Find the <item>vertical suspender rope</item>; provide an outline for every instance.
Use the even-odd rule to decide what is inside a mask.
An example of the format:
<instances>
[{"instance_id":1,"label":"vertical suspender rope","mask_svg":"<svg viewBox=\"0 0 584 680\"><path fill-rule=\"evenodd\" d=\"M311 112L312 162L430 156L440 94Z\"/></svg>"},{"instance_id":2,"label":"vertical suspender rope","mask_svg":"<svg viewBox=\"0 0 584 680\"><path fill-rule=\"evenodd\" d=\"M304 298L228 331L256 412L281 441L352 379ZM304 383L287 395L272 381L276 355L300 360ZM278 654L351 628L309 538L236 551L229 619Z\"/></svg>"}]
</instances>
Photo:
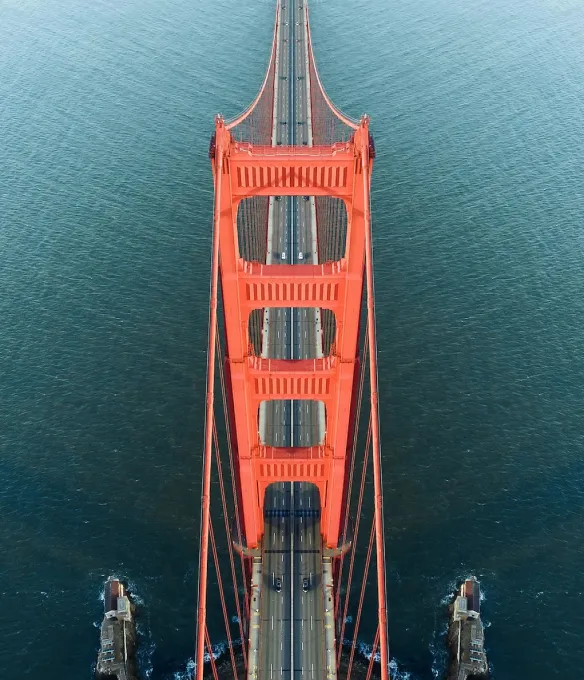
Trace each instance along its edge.
<instances>
[{"instance_id":1,"label":"vertical suspender rope","mask_svg":"<svg viewBox=\"0 0 584 680\"><path fill-rule=\"evenodd\" d=\"M357 644L358 634L362 612L371 558L375 535L375 522L373 521L372 523L369 543L364 573L360 595L358 610L354 628L350 657L347 673L347 680L350 680L354 657L355 649Z\"/></svg>"},{"instance_id":2,"label":"vertical suspender rope","mask_svg":"<svg viewBox=\"0 0 584 680\"><path fill-rule=\"evenodd\" d=\"M371 229L369 166L369 133L364 120L361 131L367 131L367 136L361 135L361 159L363 176L366 180L363 187L364 196L366 253L365 251L367 302L367 325L370 348L369 358L371 401L374 483L374 502L376 537L376 549L378 600L378 608L380 635L381 680L388 680L389 676L385 568L385 556L383 516L383 499L378 404L377 363L373 269L373 253Z\"/></svg>"},{"instance_id":3,"label":"vertical suspender rope","mask_svg":"<svg viewBox=\"0 0 584 680\"><path fill-rule=\"evenodd\" d=\"M223 166L223 151L220 147L217 151L216 164L214 219L211 278L207 375L206 393L207 397L205 424L205 444L203 460L203 489L202 498L199 567L199 582L197 628L196 673L196 680L203 680L206 618L208 559L210 512L210 497L213 429L214 411L215 354L217 327L217 304L219 257L219 231L221 188L221 174Z\"/></svg>"},{"instance_id":4,"label":"vertical suspender rope","mask_svg":"<svg viewBox=\"0 0 584 680\"><path fill-rule=\"evenodd\" d=\"M227 506L224 485L223 475L217 433L214 422L214 433L216 460L220 485L225 526L232 576L237 614L238 618L244 663L247 669L247 656L244 632L239 600L238 585L235 568L232 543L231 539Z\"/></svg>"}]
</instances>

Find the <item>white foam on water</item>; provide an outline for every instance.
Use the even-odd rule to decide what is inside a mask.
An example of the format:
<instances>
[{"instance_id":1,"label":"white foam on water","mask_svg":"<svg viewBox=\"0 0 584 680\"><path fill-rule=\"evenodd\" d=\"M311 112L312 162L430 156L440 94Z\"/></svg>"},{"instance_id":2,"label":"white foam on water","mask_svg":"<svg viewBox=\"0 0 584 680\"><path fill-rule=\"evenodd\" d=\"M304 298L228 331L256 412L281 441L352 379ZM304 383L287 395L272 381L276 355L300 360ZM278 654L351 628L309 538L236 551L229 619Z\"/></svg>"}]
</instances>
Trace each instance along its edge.
<instances>
[{"instance_id":1,"label":"white foam on water","mask_svg":"<svg viewBox=\"0 0 584 680\"><path fill-rule=\"evenodd\" d=\"M478 578L475 573L469 572L464 572L466 573L460 574L448 582L447 587L447 594L440 600L440 604L443 606L451 604L454 594L458 592L462 582L473 577ZM480 596L481 603L486 599L485 590L481 581Z\"/></svg>"},{"instance_id":2,"label":"white foam on water","mask_svg":"<svg viewBox=\"0 0 584 680\"><path fill-rule=\"evenodd\" d=\"M373 645L372 644L359 641L357 647L358 652L362 655L368 659L370 659ZM375 655L375 661L380 662L380 655L378 650Z\"/></svg>"},{"instance_id":3,"label":"white foam on water","mask_svg":"<svg viewBox=\"0 0 584 680\"><path fill-rule=\"evenodd\" d=\"M218 658L227 651L228 647L227 641L223 641L212 645L212 655L214 659ZM207 650L204 656L204 661L206 662L210 661L210 656Z\"/></svg>"},{"instance_id":4,"label":"white foam on water","mask_svg":"<svg viewBox=\"0 0 584 680\"><path fill-rule=\"evenodd\" d=\"M448 582L447 587L447 592L440 601L440 605L443 607L451 604L455 592L457 592L459 585L462 579L460 577L456 577L456 578Z\"/></svg>"},{"instance_id":5,"label":"white foam on water","mask_svg":"<svg viewBox=\"0 0 584 680\"><path fill-rule=\"evenodd\" d=\"M172 680L192 680L195 668L195 663L194 659L188 659L186 666L186 670L182 671L175 672L172 677Z\"/></svg>"},{"instance_id":6,"label":"white foam on water","mask_svg":"<svg viewBox=\"0 0 584 680\"><path fill-rule=\"evenodd\" d=\"M414 680L412 675L409 671L400 670L398 661L394 657L389 664L390 672L392 680Z\"/></svg>"},{"instance_id":7,"label":"white foam on water","mask_svg":"<svg viewBox=\"0 0 584 680\"><path fill-rule=\"evenodd\" d=\"M432 658L431 671L433 677L437 679L445 677L446 671L448 666L449 654L447 643L447 633L448 627L446 623L445 628L441 631L435 631L432 642L429 643L428 648Z\"/></svg>"},{"instance_id":8,"label":"white foam on water","mask_svg":"<svg viewBox=\"0 0 584 680\"><path fill-rule=\"evenodd\" d=\"M148 680L152 677L153 671L153 656L156 649L156 644L152 639L151 632L147 623L139 617L136 620L136 629L138 637L137 644L137 663L140 676Z\"/></svg>"}]
</instances>

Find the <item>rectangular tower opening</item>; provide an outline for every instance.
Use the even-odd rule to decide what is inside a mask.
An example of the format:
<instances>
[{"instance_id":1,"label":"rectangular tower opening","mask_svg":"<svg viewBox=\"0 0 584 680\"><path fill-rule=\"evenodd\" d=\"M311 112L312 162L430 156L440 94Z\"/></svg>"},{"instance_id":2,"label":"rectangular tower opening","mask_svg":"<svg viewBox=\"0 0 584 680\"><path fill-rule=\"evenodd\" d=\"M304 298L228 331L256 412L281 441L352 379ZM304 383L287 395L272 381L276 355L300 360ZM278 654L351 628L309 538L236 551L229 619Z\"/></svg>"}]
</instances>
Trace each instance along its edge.
<instances>
[{"instance_id":1,"label":"rectangular tower opening","mask_svg":"<svg viewBox=\"0 0 584 680\"><path fill-rule=\"evenodd\" d=\"M270 198L263 196L256 196L241 200L238 206L237 217L237 232L239 256L247 261L265 264L267 255L268 223Z\"/></svg>"},{"instance_id":2,"label":"rectangular tower opening","mask_svg":"<svg viewBox=\"0 0 584 680\"><path fill-rule=\"evenodd\" d=\"M332 311L319 308L292 308L288 307L276 308L253 309L248 319L248 340L251 352L258 357L278 359L314 359L327 357L333 352L336 335L336 318Z\"/></svg>"},{"instance_id":3,"label":"rectangular tower opening","mask_svg":"<svg viewBox=\"0 0 584 680\"><path fill-rule=\"evenodd\" d=\"M289 447L309 447L323 444L325 435L326 411L325 404L317 400L270 400L261 402L258 414L258 428L261 444L268 446L288 448Z\"/></svg>"},{"instance_id":4,"label":"rectangular tower opening","mask_svg":"<svg viewBox=\"0 0 584 680\"><path fill-rule=\"evenodd\" d=\"M318 260L320 264L337 261L345 257L348 221L346 204L343 199L326 196L315 198L316 208L318 255Z\"/></svg>"}]
</instances>

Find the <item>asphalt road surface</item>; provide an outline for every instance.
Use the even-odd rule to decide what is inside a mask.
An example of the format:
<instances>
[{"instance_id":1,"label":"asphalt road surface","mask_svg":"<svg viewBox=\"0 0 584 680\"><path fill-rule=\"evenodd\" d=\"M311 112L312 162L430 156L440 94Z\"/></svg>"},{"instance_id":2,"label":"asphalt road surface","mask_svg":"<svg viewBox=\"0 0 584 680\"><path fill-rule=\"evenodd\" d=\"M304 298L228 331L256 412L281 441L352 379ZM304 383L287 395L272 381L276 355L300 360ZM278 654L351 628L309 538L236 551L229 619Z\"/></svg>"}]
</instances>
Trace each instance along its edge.
<instances>
[{"instance_id":1,"label":"asphalt road surface","mask_svg":"<svg viewBox=\"0 0 584 680\"><path fill-rule=\"evenodd\" d=\"M258 675L261 680L314 678L320 680L324 677L324 636L319 492L311 483L275 483L267 490L264 507L265 525L260 613L260 642ZM309 114L306 29L303 2L284 0L281 11L275 110L274 143L285 145L309 145L311 141ZM271 223L267 263L317 263L314 198L308 197L276 197L271 199ZM265 310L262 354L267 357L289 359L321 357L320 320L318 310L281 308ZM318 444L323 436L324 414L322 406L314 402L298 401L272 401L264 404L260 417L260 431L266 444L276 446L308 446Z\"/></svg>"}]
</instances>

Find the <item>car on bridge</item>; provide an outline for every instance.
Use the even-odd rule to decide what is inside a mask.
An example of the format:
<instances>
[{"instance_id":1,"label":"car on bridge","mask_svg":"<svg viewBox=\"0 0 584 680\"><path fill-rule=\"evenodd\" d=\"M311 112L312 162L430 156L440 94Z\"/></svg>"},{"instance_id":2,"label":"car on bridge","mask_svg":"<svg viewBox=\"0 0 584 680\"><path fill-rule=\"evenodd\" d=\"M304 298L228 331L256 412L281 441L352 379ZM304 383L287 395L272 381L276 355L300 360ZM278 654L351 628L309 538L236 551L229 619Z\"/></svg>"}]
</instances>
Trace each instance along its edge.
<instances>
[{"instance_id":1,"label":"car on bridge","mask_svg":"<svg viewBox=\"0 0 584 680\"><path fill-rule=\"evenodd\" d=\"M310 584L310 579L308 578L303 578L303 592L307 592L309 590Z\"/></svg>"},{"instance_id":2,"label":"car on bridge","mask_svg":"<svg viewBox=\"0 0 584 680\"><path fill-rule=\"evenodd\" d=\"M276 578L275 581L275 588L276 592L281 592L282 586L282 582L281 578Z\"/></svg>"}]
</instances>

